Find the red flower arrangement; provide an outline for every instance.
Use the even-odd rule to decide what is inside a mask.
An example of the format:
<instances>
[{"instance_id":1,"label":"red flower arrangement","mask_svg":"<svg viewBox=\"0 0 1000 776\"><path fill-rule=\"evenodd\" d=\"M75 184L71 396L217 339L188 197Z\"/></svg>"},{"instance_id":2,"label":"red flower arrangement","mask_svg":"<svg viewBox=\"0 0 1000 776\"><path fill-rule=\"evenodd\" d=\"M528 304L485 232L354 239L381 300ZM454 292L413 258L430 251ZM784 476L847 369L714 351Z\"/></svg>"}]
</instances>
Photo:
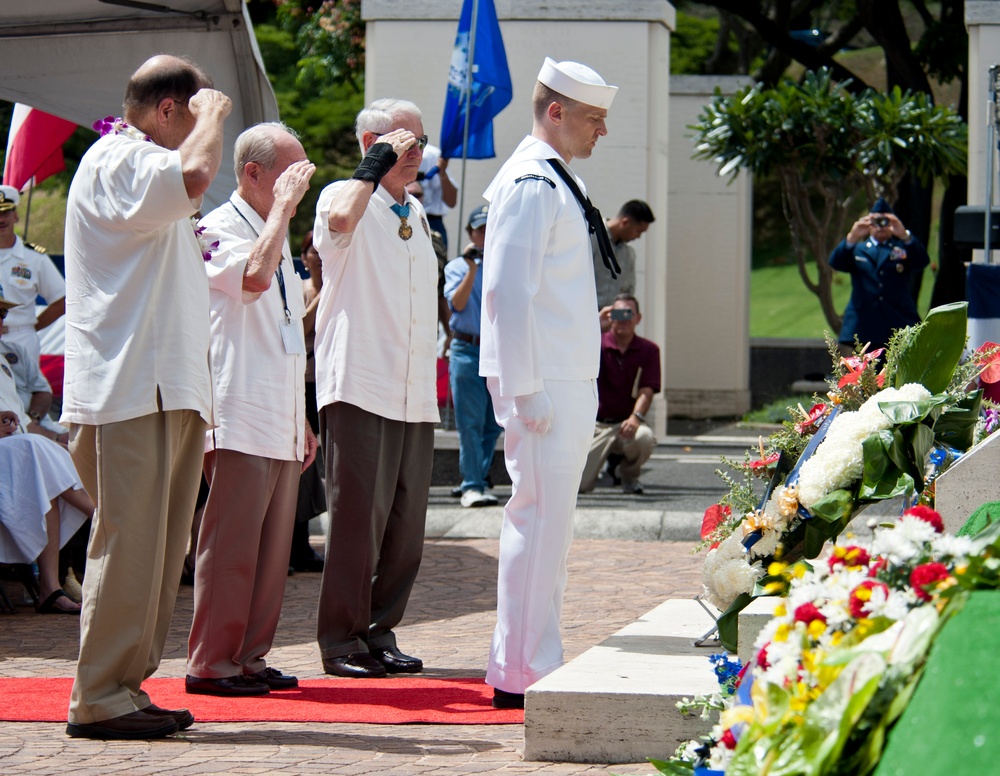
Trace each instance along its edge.
<instances>
[{"instance_id":1,"label":"red flower arrangement","mask_svg":"<svg viewBox=\"0 0 1000 776\"><path fill-rule=\"evenodd\" d=\"M830 571L834 571L838 567L843 566L848 568L859 567L867 567L871 561L871 557L866 549L853 545L844 547L835 546L828 560L828 564Z\"/></svg>"}]
</instances>

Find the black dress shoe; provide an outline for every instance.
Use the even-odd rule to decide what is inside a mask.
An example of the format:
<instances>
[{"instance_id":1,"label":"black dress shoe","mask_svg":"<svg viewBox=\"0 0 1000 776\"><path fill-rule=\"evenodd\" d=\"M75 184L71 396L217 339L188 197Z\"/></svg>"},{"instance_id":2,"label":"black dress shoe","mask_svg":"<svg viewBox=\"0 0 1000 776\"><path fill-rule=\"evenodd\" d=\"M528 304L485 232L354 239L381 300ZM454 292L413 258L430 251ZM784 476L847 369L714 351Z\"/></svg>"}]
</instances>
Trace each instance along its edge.
<instances>
[{"instance_id":1,"label":"black dress shoe","mask_svg":"<svg viewBox=\"0 0 1000 776\"><path fill-rule=\"evenodd\" d=\"M95 723L69 723L65 731L69 737L109 740L133 740L162 738L177 732L179 728L177 722L170 716L165 717L140 711L135 711L125 715Z\"/></svg>"},{"instance_id":2,"label":"black dress shoe","mask_svg":"<svg viewBox=\"0 0 1000 776\"><path fill-rule=\"evenodd\" d=\"M524 694L511 693L495 688L491 706L496 709L524 709Z\"/></svg>"},{"instance_id":3,"label":"black dress shoe","mask_svg":"<svg viewBox=\"0 0 1000 776\"><path fill-rule=\"evenodd\" d=\"M355 653L333 658L323 659L323 665L325 673L338 676L354 678L378 678L385 677L387 672L385 667L369 653Z\"/></svg>"},{"instance_id":4,"label":"black dress shoe","mask_svg":"<svg viewBox=\"0 0 1000 776\"><path fill-rule=\"evenodd\" d=\"M274 668L268 667L254 674L245 674L245 677L250 678L267 685L272 690L282 690L294 688L298 686L298 682L297 677L290 675L286 675Z\"/></svg>"},{"instance_id":5,"label":"black dress shoe","mask_svg":"<svg viewBox=\"0 0 1000 776\"><path fill-rule=\"evenodd\" d=\"M187 709L165 709L152 704L141 710L145 713L162 718L172 718L177 724L180 731L188 728L194 723L195 719L192 713Z\"/></svg>"},{"instance_id":6,"label":"black dress shoe","mask_svg":"<svg viewBox=\"0 0 1000 776\"><path fill-rule=\"evenodd\" d=\"M200 694L220 696L239 697L264 695L269 693L269 686L253 677L241 675L217 679L205 678L200 678L188 675L185 681L186 692L190 694Z\"/></svg>"},{"instance_id":7,"label":"black dress shoe","mask_svg":"<svg viewBox=\"0 0 1000 776\"><path fill-rule=\"evenodd\" d=\"M395 646L380 648L371 648L371 655L384 666L387 673L417 673L423 670L422 660L404 654Z\"/></svg>"}]
</instances>

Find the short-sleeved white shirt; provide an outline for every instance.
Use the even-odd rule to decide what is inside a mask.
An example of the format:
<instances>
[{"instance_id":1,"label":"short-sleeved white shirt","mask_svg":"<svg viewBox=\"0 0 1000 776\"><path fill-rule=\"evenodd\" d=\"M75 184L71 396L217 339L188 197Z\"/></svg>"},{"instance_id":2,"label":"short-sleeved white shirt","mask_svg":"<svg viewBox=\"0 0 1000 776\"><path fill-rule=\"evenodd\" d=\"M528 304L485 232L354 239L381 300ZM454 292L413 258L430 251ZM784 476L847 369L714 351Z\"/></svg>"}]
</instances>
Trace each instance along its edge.
<instances>
[{"instance_id":1,"label":"short-sleeved white shirt","mask_svg":"<svg viewBox=\"0 0 1000 776\"><path fill-rule=\"evenodd\" d=\"M209 289L201 250L191 219L200 204L186 196L180 153L122 135L106 135L86 152L70 187L66 219L66 365L62 422L94 425L117 422L163 411L192 409L213 425L211 376L209 370Z\"/></svg>"},{"instance_id":2,"label":"short-sleeved white shirt","mask_svg":"<svg viewBox=\"0 0 1000 776\"><path fill-rule=\"evenodd\" d=\"M483 196L490 202L483 263L483 302L481 328L480 375L498 378L501 396L525 395L543 390L543 380L593 380L598 376L601 339L589 231L580 203L545 159L558 158L558 153L544 141L528 136L501 169ZM582 181L576 180L585 194Z\"/></svg>"},{"instance_id":3,"label":"short-sleeved white shirt","mask_svg":"<svg viewBox=\"0 0 1000 776\"><path fill-rule=\"evenodd\" d=\"M15 236L15 244L9 249L0 248L0 289L4 298L19 305L9 311L4 323L7 327L34 326L37 320L35 304L37 295L50 304L63 298L66 292L64 278L48 256L25 246L20 237Z\"/></svg>"},{"instance_id":4,"label":"short-sleeved white shirt","mask_svg":"<svg viewBox=\"0 0 1000 776\"><path fill-rule=\"evenodd\" d=\"M209 278L211 313L211 362L216 401L217 428L207 431L206 450L225 449L278 460L304 460L305 354L289 354L284 346L280 328L285 319L285 306L277 276L261 295L242 290L247 260L266 222L235 192L229 201L205 216L200 223L209 242L220 241L205 266ZM290 319L301 341L304 310L302 283L294 268L287 239L283 245L280 269Z\"/></svg>"},{"instance_id":5,"label":"short-sleeved white shirt","mask_svg":"<svg viewBox=\"0 0 1000 776\"><path fill-rule=\"evenodd\" d=\"M358 225L352 234L331 233L328 225L329 211L334 195L348 182L340 181L325 187L319 198L313 238L322 260L323 286L316 321L315 357L318 407L342 401L388 419L410 422L438 422L436 395L437 301L437 264L424 211L418 202L407 194L412 238L404 241L398 234L401 219L390 209L396 201L381 187L376 188Z\"/></svg>"}]
</instances>

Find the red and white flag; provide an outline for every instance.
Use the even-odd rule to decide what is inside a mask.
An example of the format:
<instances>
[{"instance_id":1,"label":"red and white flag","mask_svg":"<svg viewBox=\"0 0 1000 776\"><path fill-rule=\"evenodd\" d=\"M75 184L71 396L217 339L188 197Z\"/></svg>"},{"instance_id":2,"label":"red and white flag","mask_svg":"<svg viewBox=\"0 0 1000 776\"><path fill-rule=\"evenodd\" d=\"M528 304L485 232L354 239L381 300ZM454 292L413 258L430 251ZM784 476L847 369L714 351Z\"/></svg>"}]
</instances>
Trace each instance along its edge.
<instances>
[{"instance_id":1,"label":"red and white flag","mask_svg":"<svg viewBox=\"0 0 1000 776\"><path fill-rule=\"evenodd\" d=\"M62 146L76 128L76 124L17 102L14 107L8 138L2 184L13 186L20 191L34 177L36 184L65 168Z\"/></svg>"}]
</instances>

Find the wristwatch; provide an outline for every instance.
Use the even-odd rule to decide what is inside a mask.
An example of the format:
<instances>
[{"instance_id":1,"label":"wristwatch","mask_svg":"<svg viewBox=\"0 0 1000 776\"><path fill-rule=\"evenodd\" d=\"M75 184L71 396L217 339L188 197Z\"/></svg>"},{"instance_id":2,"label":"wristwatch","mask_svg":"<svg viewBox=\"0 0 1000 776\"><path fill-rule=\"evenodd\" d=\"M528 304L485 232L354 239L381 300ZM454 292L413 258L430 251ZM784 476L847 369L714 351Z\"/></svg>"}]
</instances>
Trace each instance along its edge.
<instances>
[{"instance_id":1,"label":"wristwatch","mask_svg":"<svg viewBox=\"0 0 1000 776\"><path fill-rule=\"evenodd\" d=\"M633 413L641 422L645 423L646 421L645 415L641 413L638 411L634 411Z\"/></svg>"}]
</instances>

